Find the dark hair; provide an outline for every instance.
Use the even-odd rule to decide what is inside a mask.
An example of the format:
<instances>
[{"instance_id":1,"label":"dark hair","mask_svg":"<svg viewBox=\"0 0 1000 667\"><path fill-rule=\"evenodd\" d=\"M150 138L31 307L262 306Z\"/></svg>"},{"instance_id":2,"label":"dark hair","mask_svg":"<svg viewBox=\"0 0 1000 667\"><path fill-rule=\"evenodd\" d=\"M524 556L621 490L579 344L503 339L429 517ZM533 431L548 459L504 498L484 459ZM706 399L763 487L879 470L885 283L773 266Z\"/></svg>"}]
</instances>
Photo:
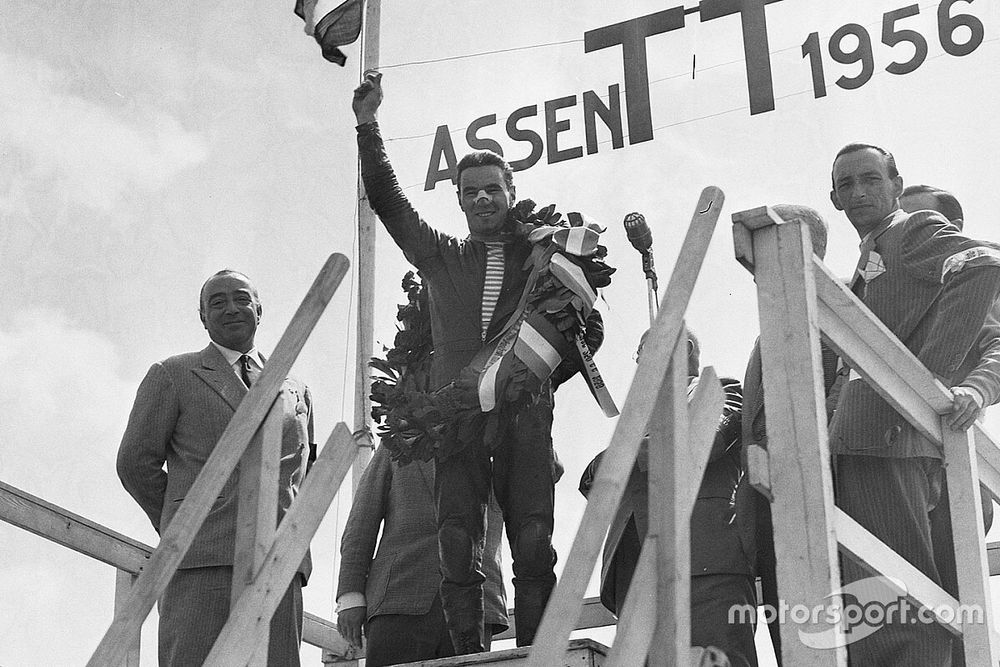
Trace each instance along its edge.
<instances>
[{"instance_id":1,"label":"dark hair","mask_svg":"<svg viewBox=\"0 0 1000 667\"><path fill-rule=\"evenodd\" d=\"M770 208L784 220L789 221L796 219L802 220L810 229L810 236L814 253L821 259L825 257L828 234L828 225L817 211L807 206L792 204L777 204Z\"/></svg>"},{"instance_id":2,"label":"dark hair","mask_svg":"<svg viewBox=\"0 0 1000 667\"><path fill-rule=\"evenodd\" d=\"M255 299L259 302L259 295L255 286L246 274L238 271L226 268L216 272L207 278L204 282L199 292L199 312L203 312L204 302L204 291L209 282L218 277L226 275L232 275L243 279L248 283L251 293Z\"/></svg>"},{"instance_id":3,"label":"dark hair","mask_svg":"<svg viewBox=\"0 0 1000 667\"><path fill-rule=\"evenodd\" d=\"M907 186L902 192L901 197L912 195L925 194L933 196L936 199L938 206L936 210L946 217L952 223L961 223L964 219L964 214L961 204L953 194L945 190L924 184Z\"/></svg>"},{"instance_id":4,"label":"dark hair","mask_svg":"<svg viewBox=\"0 0 1000 667\"><path fill-rule=\"evenodd\" d=\"M486 150L480 150L465 155L458 163L456 167L455 178L456 185L460 187L462 172L468 168L486 166L495 166L501 169L507 189L514 191L513 174L513 170L509 164L504 160L502 156L492 151Z\"/></svg>"},{"instance_id":5,"label":"dark hair","mask_svg":"<svg viewBox=\"0 0 1000 667\"><path fill-rule=\"evenodd\" d=\"M833 161L834 165L838 158L844 155L869 149L874 150L885 158L888 174L890 178L895 179L899 175L894 156L888 151L878 146L871 144L856 142L846 145L838 151ZM836 191L836 185L833 181L832 167L831 170L831 179L832 189Z\"/></svg>"}]
</instances>

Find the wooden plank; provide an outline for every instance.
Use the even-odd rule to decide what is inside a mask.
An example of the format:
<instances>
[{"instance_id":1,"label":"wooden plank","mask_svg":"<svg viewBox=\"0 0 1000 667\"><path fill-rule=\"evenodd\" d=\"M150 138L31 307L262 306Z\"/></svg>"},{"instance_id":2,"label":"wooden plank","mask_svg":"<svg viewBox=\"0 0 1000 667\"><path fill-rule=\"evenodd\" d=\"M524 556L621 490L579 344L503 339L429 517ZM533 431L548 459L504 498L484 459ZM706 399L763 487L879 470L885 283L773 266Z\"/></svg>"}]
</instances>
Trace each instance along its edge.
<instances>
[{"instance_id":1,"label":"wooden plank","mask_svg":"<svg viewBox=\"0 0 1000 667\"><path fill-rule=\"evenodd\" d=\"M702 369L698 384L688 402L687 409L688 420L686 456L683 460L684 470L681 479L684 483L683 490L677 494L677 502L681 503L685 513L690 517L709 460L716 430L722 413L724 401L724 391L713 367L707 366Z\"/></svg>"},{"instance_id":2,"label":"wooden plank","mask_svg":"<svg viewBox=\"0 0 1000 667\"><path fill-rule=\"evenodd\" d=\"M655 591L656 625L649 647L649 662L656 665L681 664L688 658L690 642L690 508L694 500L689 501L691 480L687 463L697 455L689 450L687 400L688 344L686 330L682 330L672 352L670 365L650 422L648 492L649 536L656 541L656 570L653 579L633 579L629 588L636 586ZM709 456L705 451L702 461Z\"/></svg>"},{"instance_id":3,"label":"wooden plank","mask_svg":"<svg viewBox=\"0 0 1000 667\"><path fill-rule=\"evenodd\" d=\"M980 480L986 487L993 499L1000 502L1000 450L995 439L978 422L972 427L977 455L977 462Z\"/></svg>"},{"instance_id":4,"label":"wooden plank","mask_svg":"<svg viewBox=\"0 0 1000 667\"><path fill-rule=\"evenodd\" d=\"M120 606L127 597L130 589L134 583L136 577L128 571L117 569L116 573L114 599L114 610L116 614ZM137 632L133 638L133 642L126 654L125 658L121 664L124 667L140 667L141 632Z\"/></svg>"},{"instance_id":5,"label":"wooden plank","mask_svg":"<svg viewBox=\"0 0 1000 667\"><path fill-rule=\"evenodd\" d=\"M812 263L812 250L808 226L796 222L761 226L752 232L761 330L761 348L772 489L775 542L778 580L784 599L791 605L801 604L811 608L840 585L832 512L833 504L819 345L820 338ZM787 623L782 629L782 655L785 665L845 665L847 655L842 647L832 651L810 648L797 639L798 627Z\"/></svg>"},{"instance_id":6,"label":"wooden plank","mask_svg":"<svg viewBox=\"0 0 1000 667\"><path fill-rule=\"evenodd\" d=\"M722 191L713 186L703 190L662 301L658 317L647 337L648 361L640 365L631 385L624 407L590 493L587 505L562 574L549 602L530 654L529 664L535 667L550 667L561 658L569 636L579 615L580 603L601 549L602 541L619 503L653 408L652 396L656 396L666 372L668 354L679 338L684 313L707 250L724 198Z\"/></svg>"},{"instance_id":7,"label":"wooden plank","mask_svg":"<svg viewBox=\"0 0 1000 667\"><path fill-rule=\"evenodd\" d=\"M89 557L112 566L130 575L138 575L154 548L147 545L7 484L0 482L0 519ZM348 645L339 635L333 622L304 611L303 642L332 651L337 651ZM602 622L598 612L591 610L591 614L585 616L592 625L581 627L599 627L615 623L613 616L604 610L610 621ZM116 601L123 601L129 589L116 587ZM1000 559L998 559L998 573L1000 573Z\"/></svg>"},{"instance_id":8,"label":"wooden plank","mask_svg":"<svg viewBox=\"0 0 1000 667\"><path fill-rule=\"evenodd\" d=\"M529 647L518 647L504 650L402 663L394 667L481 667L485 666L504 667L526 667ZM598 667L605 664L604 658L607 648L598 642L588 638L571 639L559 660L550 667Z\"/></svg>"},{"instance_id":9,"label":"wooden plank","mask_svg":"<svg viewBox=\"0 0 1000 667\"><path fill-rule=\"evenodd\" d=\"M252 583L256 573L263 564L265 555L274 535L277 522L279 475L286 398L282 389L278 394L256 436L252 438L239 463L237 526L234 549L233 577L230 595L232 608L245 588ZM252 638L256 647L247 667L263 667L267 666L268 632Z\"/></svg>"},{"instance_id":10,"label":"wooden plank","mask_svg":"<svg viewBox=\"0 0 1000 667\"><path fill-rule=\"evenodd\" d=\"M747 469L745 473L749 484L758 492L765 496L769 502L773 502L773 496L771 492L770 464L767 450L758 444L744 444L747 456Z\"/></svg>"},{"instance_id":11,"label":"wooden plank","mask_svg":"<svg viewBox=\"0 0 1000 667\"><path fill-rule=\"evenodd\" d=\"M962 609L978 611L979 619L962 619L962 638L967 665L996 665L1000 660L1000 647L993 643L992 622L992 607L988 565L985 544L985 533L980 501L980 488L974 434L970 431L955 432L948 427L945 416L941 418L941 426L944 437L945 471L947 476L950 513L959 595Z\"/></svg>"},{"instance_id":12,"label":"wooden plank","mask_svg":"<svg viewBox=\"0 0 1000 667\"><path fill-rule=\"evenodd\" d=\"M279 525L265 560L252 585L245 590L231 610L229 618L204 664L213 666L230 665L235 666L245 665L253 650L253 638L262 634L267 635L271 618L304 556L312 538L343 480L349 472L355 458L356 443L345 423L338 423L303 483L300 492Z\"/></svg>"},{"instance_id":13,"label":"wooden plank","mask_svg":"<svg viewBox=\"0 0 1000 667\"><path fill-rule=\"evenodd\" d=\"M878 393L927 437L936 442L942 442L938 415L950 411L952 402L950 394L884 324L876 318L818 258L814 258L813 265L816 277L816 292L820 303L819 319L824 338Z\"/></svg>"},{"instance_id":14,"label":"wooden plank","mask_svg":"<svg viewBox=\"0 0 1000 667\"><path fill-rule=\"evenodd\" d=\"M41 499L13 486L0 482L0 519L77 552L132 574L138 574L145 565L152 548L102 525Z\"/></svg>"},{"instance_id":15,"label":"wooden plank","mask_svg":"<svg viewBox=\"0 0 1000 667\"><path fill-rule=\"evenodd\" d=\"M878 573L890 573L884 575L885 583L892 587L892 578L905 582L905 588L897 588L897 593L913 602L930 610L937 610L945 608L956 609L959 603L924 574L840 509L835 507L835 526L841 551ZM954 635L962 635L962 625L955 620L948 622L941 618L941 625Z\"/></svg>"},{"instance_id":16,"label":"wooden plank","mask_svg":"<svg viewBox=\"0 0 1000 667\"><path fill-rule=\"evenodd\" d=\"M734 221L732 229L734 245L735 256L738 262L752 274L754 271L754 261L752 247L752 236L750 230L745 226Z\"/></svg>"},{"instance_id":17,"label":"wooden plank","mask_svg":"<svg viewBox=\"0 0 1000 667\"><path fill-rule=\"evenodd\" d=\"M346 655L349 645L340 635L334 622L311 613L303 612L303 642L340 655Z\"/></svg>"},{"instance_id":18,"label":"wooden plank","mask_svg":"<svg viewBox=\"0 0 1000 667\"><path fill-rule=\"evenodd\" d=\"M751 232L763 228L773 225L778 225L786 223L770 206L762 206L733 213L731 217L734 226L739 226Z\"/></svg>"},{"instance_id":19,"label":"wooden plank","mask_svg":"<svg viewBox=\"0 0 1000 667\"><path fill-rule=\"evenodd\" d=\"M358 305L357 315L353 428L355 433L363 432L369 433L367 438L356 438L357 456L352 469L352 494L356 491L360 479L372 456L374 444L370 434L370 370L367 364L373 355L376 252L376 215L368 202L362 177L358 172L357 186L358 200L357 216L358 236L357 287ZM362 79L369 70L378 70L380 57L380 14L381 0L365 0L364 7L365 14L362 26Z\"/></svg>"},{"instance_id":20,"label":"wooden plank","mask_svg":"<svg viewBox=\"0 0 1000 667\"><path fill-rule=\"evenodd\" d=\"M589 597L584 599L579 619L574 630L581 630L616 625L617 620L613 614L603 606L598 597ZM508 628L503 632L493 636L494 642L506 639L514 639L516 635L516 614L514 608L509 608L508 613Z\"/></svg>"},{"instance_id":21,"label":"wooden plank","mask_svg":"<svg viewBox=\"0 0 1000 667\"><path fill-rule=\"evenodd\" d=\"M214 501L222 489L251 438L258 428L298 354L347 271L348 261L343 255L334 254L327 260L281 338L257 381L243 399L220 439L169 525L161 536L160 544L151 556L149 564L133 587L129 597L105 634L88 663L90 667L119 663L128 647L128 637L132 636L163 592L190 546Z\"/></svg>"},{"instance_id":22,"label":"wooden plank","mask_svg":"<svg viewBox=\"0 0 1000 667\"><path fill-rule=\"evenodd\" d=\"M644 663L656 625L656 605L655 596L649 594L648 582L656 577L657 560L656 556L657 542L652 536L646 536L633 575L632 582L644 582L640 585L630 586L623 606L614 641L608 656L607 667L633 667Z\"/></svg>"}]
</instances>

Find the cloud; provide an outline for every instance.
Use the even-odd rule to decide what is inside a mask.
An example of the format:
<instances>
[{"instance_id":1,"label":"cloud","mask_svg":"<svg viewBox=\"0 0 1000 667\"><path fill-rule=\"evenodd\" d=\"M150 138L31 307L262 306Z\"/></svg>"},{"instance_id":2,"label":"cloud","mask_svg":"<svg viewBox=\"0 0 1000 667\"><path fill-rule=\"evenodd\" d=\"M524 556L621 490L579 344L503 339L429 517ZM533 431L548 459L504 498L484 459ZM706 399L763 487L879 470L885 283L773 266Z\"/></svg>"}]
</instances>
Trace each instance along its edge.
<instances>
[{"instance_id":1,"label":"cloud","mask_svg":"<svg viewBox=\"0 0 1000 667\"><path fill-rule=\"evenodd\" d=\"M156 544L155 534L142 512L122 488L114 471L117 448L139 380L119 376L120 356L114 346L99 333L77 325L58 310L38 309L7 317L0 330L0 442L0 480L148 544ZM80 665L87 659L110 622L113 609L114 569L15 527L0 522L0 552L5 562L4 576L0 577L0 598L8 602L0 612L0 627L11 630L0 648L0 665L51 665L61 660ZM144 638L143 664L155 662L154 623L148 623ZM44 628L53 622L62 630L46 637Z\"/></svg>"},{"instance_id":2,"label":"cloud","mask_svg":"<svg viewBox=\"0 0 1000 667\"><path fill-rule=\"evenodd\" d=\"M0 329L0 405L0 443L0 469L3 481L65 508L140 539L149 540L154 536L150 525L119 484L115 470L117 448L139 380L119 377L119 356L113 345L98 333L74 325L58 311L41 309L13 316L11 324Z\"/></svg>"},{"instance_id":3,"label":"cloud","mask_svg":"<svg viewBox=\"0 0 1000 667\"><path fill-rule=\"evenodd\" d=\"M74 78L41 61L0 53L0 88L5 92L0 98L0 153L8 153L2 146L8 145L25 158L23 167L36 179L55 178L55 188L70 199L102 211L110 211L125 197L133 195L134 191L152 192L161 188L180 172L205 160L208 154L207 144L202 137L183 128L176 118L157 110L128 108L119 113L73 92ZM4 162L12 160L9 153Z\"/></svg>"}]
</instances>

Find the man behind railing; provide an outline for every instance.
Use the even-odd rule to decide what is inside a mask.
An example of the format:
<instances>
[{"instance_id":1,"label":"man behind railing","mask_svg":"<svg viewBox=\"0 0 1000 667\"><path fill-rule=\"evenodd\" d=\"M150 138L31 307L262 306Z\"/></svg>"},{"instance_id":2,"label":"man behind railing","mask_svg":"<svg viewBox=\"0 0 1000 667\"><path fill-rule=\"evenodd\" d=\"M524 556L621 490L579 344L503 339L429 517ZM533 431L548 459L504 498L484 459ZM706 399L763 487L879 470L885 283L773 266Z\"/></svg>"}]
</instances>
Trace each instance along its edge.
<instances>
[{"instance_id":1,"label":"man behind railing","mask_svg":"<svg viewBox=\"0 0 1000 667\"><path fill-rule=\"evenodd\" d=\"M691 642L693 646L710 647L714 656L721 649L733 667L749 667L758 665L754 641L755 613L732 618L732 609L756 610L756 595L753 572L749 558L750 548L744 541L737 518L736 489L742 474L740 433L742 397L740 383L735 379L721 378L725 394L725 406L715 433L711 451L690 519L691 582L690 589ZM644 441L627 483L623 498L610 528L604 549L600 597L603 605L620 617L649 526L648 461L648 441ZM688 332L688 397L697 386L700 367L700 346L693 333ZM594 481L603 451L586 468L580 482L580 492L586 497ZM651 586L656 582L634 582L641 586Z\"/></svg>"},{"instance_id":2,"label":"man behind railing","mask_svg":"<svg viewBox=\"0 0 1000 667\"><path fill-rule=\"evenodd\" d=\"M942 481L941 500L930 514L931 531L936 563L944 590L955 598L959 597L957 574L950 514L950 504L947 489L947 476ZM901 208L908 213L924 210L931 210L940 213L962 232L964 225L964 214L961 204L951 192L924 185L912 185L904 188L900 201ZM994 366L1000 369L1000 302L996 302L973 348L973 352L978 351L978 357L971 352L967 360L981 366L981 359L996 360ZM986 533L990 530L994 514L992 500L985 486L981 484L981 500L984 526ZM953 667L964 667L966 663L961 643L955 642L952 658Z\"/></svg>"},{"instance_id":3,"label":"man behind railing","mask_svg":"<svg viewBox=\"0 0 1000 667\"><path fill-rule=\"evenodd\" d=\"M1000 361L981 356L975 345L1000 290L1000 245L965 238L942 215L926 210L908 214L898 204L904 186L890 152L869 144L851 144L840 150L833 163L831 200L848 218L862 240L859 263L851 287L863 302L944 385L951 388L954 407L944 422L956 432L970 427L981 408L1000 397ZM935 582L941 583L935 556L929 514L939 502L944 474L940 446L921 435L854 372L844 387L829 431L837 506ZM852 665L950 665L951 639L942 628L897 618L870 635L847 646ZM869 574L850 559L844 559L844 582L855 582Z\"/></svg>"},{"instance_id":4,"label":"man behind railing","mask_svg":"<svg viewBox=\"0 0 1000 667\"><path fill-rule=\"evenodd\" d=\"M257 291L245 274L225 269L211 276L201 288L199 316L212 341L203 350L175 356L152 365L140 385L118 453L117 470L123 485L145 512L159 534L167 527L251 385L259 376L265 360L253 344L262 309ZM235 473L227 482L159 602L159 661L161 666L186 667L203 663L229 615L238 501L238 485ZM278 496L278 520L291 504L309 464L315 459L311 399L308 387L296 380L286 377L279 398L284 409ZM312 568L308 552L272 618L267 664L276 667L298 666L302 630L302 588Z\"/></svg>"}]
</instances>

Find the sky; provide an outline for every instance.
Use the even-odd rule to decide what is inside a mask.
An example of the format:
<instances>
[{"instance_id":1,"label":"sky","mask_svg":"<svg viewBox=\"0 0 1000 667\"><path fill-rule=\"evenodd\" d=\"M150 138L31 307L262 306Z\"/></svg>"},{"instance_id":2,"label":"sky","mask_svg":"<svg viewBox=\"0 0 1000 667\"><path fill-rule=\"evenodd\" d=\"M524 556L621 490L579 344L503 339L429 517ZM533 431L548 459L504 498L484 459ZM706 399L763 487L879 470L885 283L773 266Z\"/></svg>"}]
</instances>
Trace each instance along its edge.
<instances>
[{"instance_id":1,"label":"sky","mask_svg":"<svg viewBox=\"0 0 1000 667\"><path fill-rule=\"evenodd\" d=\"M157 539L144 514L119 485L114 468L116 451L138 383L152 362L208 343L196 313L198 288L208 275L226 266L248 273L259 287L264 309L258 347L271 350L328 254L356 255L356 141L349 97L360 76L360 45L348 46L345 69L325 62L286 1L128 2L8 0L0 12L0 292L0 480L152 545ZM630 144L626 94L622 50L618 45L585 53L584 32L663 10L657 2L428 1L419 3L383 2L380 44L385 99L379 119L400 183L424 218L445 232L466 233L449 182L424 190L438 128L445 125L457 154L467 152L466 127L493 113L477 135L499 142L509 160L523 160L532 147L507 135L505 120L519 108L537 106L517 123L544 138L544 156L515 176L518 196L589 215L608 227L602 238L618 271L601 299L608 337L596 359L614 397L622 403L635 369L631 354L648 322L640 257L628 244L619 221L630 211L642 211L650 225L661 284L665 285L701 188L716 184L727 197L686 321L702 340L703 360L721 375L740 378L759 328L753 279L733 258L730 214L766 204L792 202L814 206L831 225L827 265L846 277L856 264L857 235L828 199L830 164L839 146L861 139L893 150L905 183L928 182L954 191L965 207L968 235L1000 240L995 167L1000 138L992 123L1000 109L1000 83L994 75L1000 53L1000 1L954 2L950 14L972 14L983 26L982 44L964 56L945 53L939 37L937 2L919 2L919 12L887 25L916 31L927 44L926 59L906 74L887 73L889 63L911 61L913 46L882 43L884 15L905 6L898 0L786 0L766 5L767 33L775 109L751 114L740 20L734 15L700 23L695 12L681 28L645 39L651 139ZM0 666L83 664L111 621L113 570L8 525L0 525ZM355 276L351 270L293 369L312 387L321 443L337 421L353 422ZM553 438L567 472L557 488L556 547L564 561L585 505L575 486L584 467L609 441L615 421L604 418L579 379L558 393ZM351 501L342 491L312 544L316 571L305 593L306 609L332 619L337 538ZM376 242L375 344L391 344L405 261L381 229ZM559 161L587 143L584 94L609 106L609 87L618 85L625 138L619 145L598 121L595 151ZM143 664L155 664L155 612L143 628ZM866 50L856 35L871 35L871 75L849 54ZM851 35L830 47L831 34L853 23ZM987 428L1000 434L998 412L986 415ZM558 131L546 137L546 102ZM817 97L816 71L822 67L826 94ZM305 647L303 656L319 664L319 651ZM960 27L951 37L961 44L970 34Z\"/></svg>"}]
</instances>

